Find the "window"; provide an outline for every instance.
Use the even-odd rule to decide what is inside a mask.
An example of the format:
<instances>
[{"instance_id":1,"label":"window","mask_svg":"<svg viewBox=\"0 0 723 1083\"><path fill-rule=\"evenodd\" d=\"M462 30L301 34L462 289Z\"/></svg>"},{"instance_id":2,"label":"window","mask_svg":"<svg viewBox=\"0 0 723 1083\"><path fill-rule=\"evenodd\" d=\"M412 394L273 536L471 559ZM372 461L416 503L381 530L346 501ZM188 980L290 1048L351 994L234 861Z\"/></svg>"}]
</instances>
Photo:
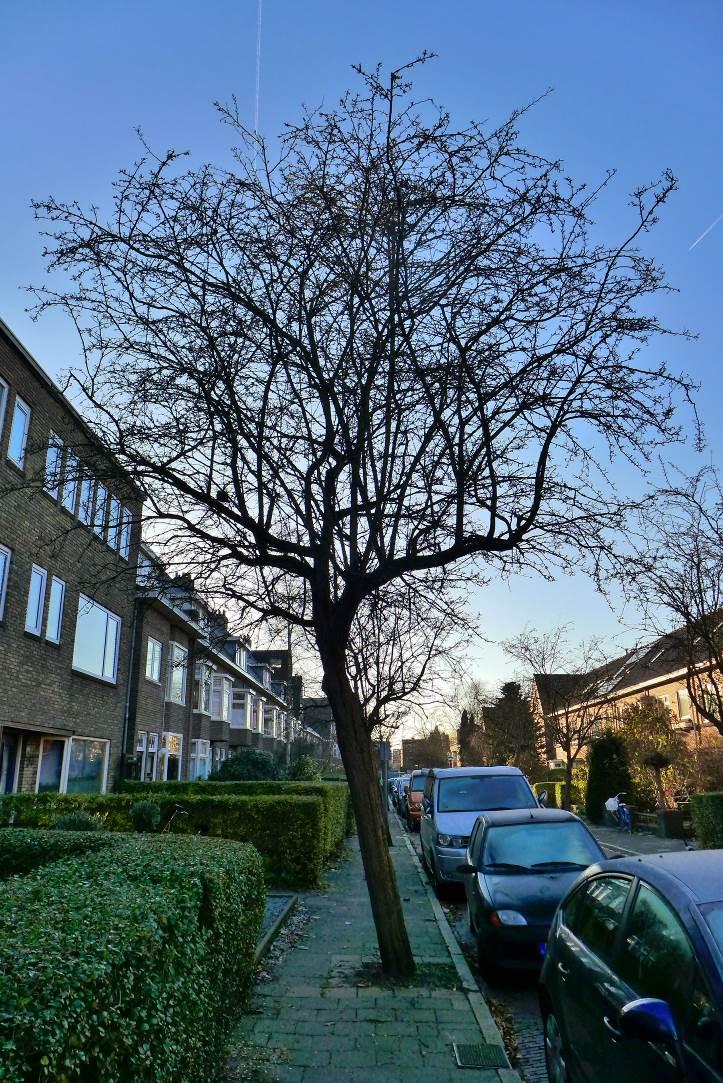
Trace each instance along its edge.
<instances>
[{"instance_id":1,"label":"window","mask_svg":"<svg viewBox=\"0 0 723 1083\"><path fill-rule=\"evenodd\" d=\"M16 397L11 426L8 450L8 458L20 468L24 467L31 413L31 409L20 397Z\"/></svg>"},{"instance_id":2,"label":"window","mask_svg":"<svg viewBox=\"0 0 723 1083\"><path fill-rule=\"evenodd\" d=\"M73 737L70 742L70 750L68 759L66 793L100 793L105 792L108 750L108 741Z\"/></svg>"},{"instance_id":3,"label":"window","mask_svg":"<svg viewBox=\"0 0 723 1083\"><path fill-rule=\"evenodd\" d=\"M198 663L196 667L194 686L193 709L202 713L207 714L211 714L212 676L212 667L205 663Z\"/></svg>"},{"instance_id":4,"label":"window","mask_svg":"<svg viewBox=\"0 0 723 1083\"><path fill-rule=\"evenodd\" d=\"M95 511L93 519L93 531L100 537L104 537L105 533L105 528L107 505L107 489L102 483L98 482L96 489L96 496Z\"/></svg>"},{"instance_id":5,"label":"window","mask_svg":"<svg viewBox=\"0 0 723 1083\"><path fill-rule=\"evenodd\" d=\"M230 714L230 708L233 682L230 678L222 676L213 676L213 682L212 703L211 710L212 718L217 720L228 721Z\"/></svg>"},{"instance_id":6,"label":"window","mask_svg":"<svg viewBox=\"0 0 723 1083\"><path fill-rule=\"evenodd\" d=\"M66 458L65 472L61 495L62 506L66 508L70 513L75 514L78 493L80 482L80 467L79 458L69 451Z\"/></svg>"},{"instance_id":7,"label":"window","mask_svg":"<svg viewBox=\"0 0 723 1083\"><path fill-rule=\"evenodd\" d=\"M4 610L11 556L11 550L4 546L0 546L0 620L2 620L4 614Z\"/></svg>"},{"instance_id":8,"label":"window","mask_svg":"<svg viewBox=\"0 0 723 1083\"><path fill-rule=\"evenodd\" d=\"M211 768L211 757L210 742L207 740L193 740L191 744L190 769L190 780L203 780L207 779Z\"/></svg>"},{"instance_id":9,"label":"window","mask_svg":"<svg viewBox=\"0 0 723 1083\"><path fill-rule=\"evenodd\" d=\"M46 639L51 642L56 643L60 642L65 590L65 582L58 578L52 577L46 629Z\"/></svg>"},{"instance_id":10,"label":"window","mask_svg":"<svg viewBox=\"0 0 723 1083\"><path fill-rule=\"evenodd\" d=\"M120 640L121 618L82 594L79 597L79 606L76 627L73 660L73 668L81 672L110 681L116 681L118 648Z\"/></svg>"},{"instance_id":11,"label":"window","mask_svg":"<svg viewBox=\"0 0 723 1083\"><path fill-rule=\"evenodd\" d=\"M36 788L37 793L52 792L60 792L62 780L66 743L65 739L43 737L41 743Z\"/></svg>"},{"instance_id":12,"label":"window","mask_svg":"<svg viewBox=\"0 0 723 1083\"><path fill-rule=\"evenodd\" d=\"M132 522L131 515L129 508L123 508L121 515L120 538L120 554L123 559L130 560Z\"/></svg>"},{"instance_id":13,"label":"window","mask_svg":"<svg viewBox=\"0 0 723 1083\"><path fill-rule=\"evenodd\" d=\"M86 476L82 480L80 487L80 496L79 519L87 526L91 526L93 519L93 478Z\"/></svg>"},{"instance_id":14,"label":"window","mask_svg":"<svg viewBox=\"0 0 723 1083\"><path fill-rule=\"evenodd\" d=\"M158 749L158 734L141 731L138 735L136 750L139 756L139 772L138 776L141 781L155 781L156 764Z\"/></svg>"},{"instance_id":15,"label":"window","mask_svg":"<svg viewBox=\"0 0 723 1083\"><path fill-rule=\"evenodd\" d=\"M8 396L8 384L0 377L0 439L2 436L5 413Z\"/></svg>"},{"instance_id":16,"label":"window","mask_svg":"<svg viewBox=\"0 0 723 1083\"><path fill-rule=\"evenodd\" d=\"M186 691L188 651L177 643L170 643L169 648L169 662L168 691L167 698L172 702L182 704L186 703Z\"/></svg>"},{"instance_id":17,"label":"window","mask_svg":"<svg viewBox=\"0 0 723 1083\"><path fill-rule=\"evenodd\" d=\"M612 959L617 933L630 889L630 881L624 878L610 877L597 877L588 881L570 897L565 907L563 918L565 924L579 940L604 962L609 964Z\"/></svg>"},{"instance_id":18,"label":"window","mask_svg":"<svg viewBox=\"0 0 723 1083\"><path fill-rule=\"evenodd\" d=\"M162 651L163 647L161 642L149 636L147 644L146 672L145 674L147 679L160 684L161 680Z\"/></svg>"},{"instance_id":19,"label":"window","mask_svg":"<svg viewBox=\"0 0 723 1083\"><path fill-rule=\"evenodd\" d=\"M41 633L47 577L47 571L38 565L32 565L26 615L25 630L37 636Z\"/></svg>"},{"instance_id":20,"label":"window","mask_svg":"<svg viewBox=\"0 0 723 1083\"><path fill-rule=\"evenodd\" d=\"M677 692L677 703L679 718L682 720L687 720L691 719L690 697L688 691L680 688Z\"/></svg>"},{"instance_id":21,"label":"window","mask_svg":"<svg viewBox=\"0 0 723 1083\"><path fill-rule=\"evenodd\" d=\"M46 458L44 488L47 493L54 498L58 497L60 483L63 443L62 439L55 433L51 431Z\"/></svg>"},{"instance_id":22,"label":"window","mask_svg":"<svg viewBox=\"0 0 723 1083\"><path fill-rule=\"evenodd\" d=\"M121 523L121 508L120 501L114 496L110 502L110 515L108 529L108 543L112 549L118 550L120 545Z\"/></svg>"}]
</instances>

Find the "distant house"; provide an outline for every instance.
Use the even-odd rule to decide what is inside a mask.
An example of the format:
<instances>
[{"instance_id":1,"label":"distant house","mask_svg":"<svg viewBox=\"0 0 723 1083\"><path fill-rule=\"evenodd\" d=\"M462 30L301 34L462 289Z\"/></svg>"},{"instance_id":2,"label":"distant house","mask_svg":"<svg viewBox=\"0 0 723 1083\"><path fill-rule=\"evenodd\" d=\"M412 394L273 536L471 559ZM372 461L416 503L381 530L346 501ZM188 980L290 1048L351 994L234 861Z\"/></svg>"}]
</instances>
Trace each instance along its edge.
<instances>
[{"instance_id":1,"label":"distant house","mask_svg":"<svg viewBox=\"0 0 723 1083\"><path fill-rule=\"evenodd\" d=\"M314 743L314 738L318 738L319 743L317 754L320 760L336 765L341 765L341 756L337 741L337 734L336 723L328 699L324 697L303 697L303 722L307 730L306 739Z\"/></svg>"},{"instance_id":2,"label":"distant house","mask_svg":"<svg viewBox=\"0 0 723 1083\"><path fill-rule=\"evenodd\" d=\"M402 739L402 767L405 772L419 768L432 767L445 767L454 765L449 735L439 730L433 730L429 737Z\"/></svg>"},{"instance_id":3,"label":"distant house","mask_svg":"<svg viewBox=\"0 0 723 1083\"><path fill-rule=\"evenodd\" d=\"M682 734L691 749L704 749L723 756L723 740L715 725L701 716L692 703L688 689L689 640L684 630L678 629L634 649L585 674L535 674L532 681L531 702L538 729L538 746L543 758L556 767L564 760L564 752L555 741L555 719L565 711L571 713L587 711L594 720L593 736L605 728L619 727L624 708L646 697L656 697L671 713L675 730ZM711 704L715 699L712 683L714 676L708 676L709 666L706 659L700 658L694 668L705 697L707 683Z\"/></svg>"}]
</instances>

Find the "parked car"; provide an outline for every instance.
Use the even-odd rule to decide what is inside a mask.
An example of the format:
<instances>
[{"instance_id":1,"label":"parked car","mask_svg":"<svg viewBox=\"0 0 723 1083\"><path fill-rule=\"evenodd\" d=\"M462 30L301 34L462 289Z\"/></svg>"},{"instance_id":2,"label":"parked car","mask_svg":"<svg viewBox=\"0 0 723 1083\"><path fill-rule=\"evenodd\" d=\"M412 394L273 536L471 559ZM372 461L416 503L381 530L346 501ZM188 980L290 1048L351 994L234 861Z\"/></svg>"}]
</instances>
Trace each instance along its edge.
<instances>
[{"instance_id":1,"label":"parked car","mask_svg":"<svg viewBox=\"0 0 723 1083\"><path fill-rule=\"evenodd\" d=\"M428 769L420 769L412 772L408 782L404 789L403 816L409 831L418 831L420 828L423 794Z\"/></svg>"},{"instance_id":2,"label":"parked car","mask_svg":"<svg viewBox=\"0 0 723 1083\"><path fill-rule=\"evenodd\" d=\"M723 850L669 853L604 861L590 868L561 903L552 925L541 976L540 993L548 1074L553 1083L596 1083L613 1079L617 1083L671 1083L683 1080L700 1083L723 1080Z\"/></svg>"},{"instance_id":3,"label":"parked car","mask_svg":"<svg viewBox=\"0 0 723 1083\"><path fill-rule=\"evenodd\" d=\"M395 808L399 812L401 812L401 804L403 797L404 786L405 786L409 779L409 774L398 775L394 781L394 785L392 793L392 802Z\"/></svg>"},{"instance_id":4,"label":"parked car","mask_svg":"<svg viewBox=\"0 0 723 1083\"><path fill-rule=\"evenodd\" d=\"M571 885L588 866L605 859L603 850L581 820L570 812L554 809L529 809L489 812L479 816L472 833L463 870L470 926L476 937L480 972L489 971L499 967L528 967L541 965L551 923L559 903Z\"/></svg>"},{"instance_id":5,"label":"parked car","mask_svg":"<svg viewBox=\"0 0 723 1083\"><path fill-rule=\"evenodd\" d=\"M436 889L443 883L464 882L458 866L463 862L473 827L480 813L499 809L538 808L537 800L526 778L518 768L506 766L491 767L431 768L425 782L421 823L421 859Z\"/></svg>"}]
</instances>

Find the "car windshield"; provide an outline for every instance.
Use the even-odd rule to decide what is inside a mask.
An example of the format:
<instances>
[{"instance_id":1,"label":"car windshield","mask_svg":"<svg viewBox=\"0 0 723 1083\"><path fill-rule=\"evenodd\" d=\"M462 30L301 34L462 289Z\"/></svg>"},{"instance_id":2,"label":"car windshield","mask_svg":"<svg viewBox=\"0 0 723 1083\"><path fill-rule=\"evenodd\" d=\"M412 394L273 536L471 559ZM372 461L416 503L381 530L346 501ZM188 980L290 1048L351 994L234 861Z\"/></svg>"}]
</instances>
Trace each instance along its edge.
<instances>
[{"instance_id":1,"label":"car windshield","mask_svg":"<svg viewBox=\"0 0 723 1083\"><path fill-rule=\"evenodd\" d=\"M512 865L515 871L521 871L520 866L524 867L524 871L537 872L582 869L602 859L603 854L589 833L583 825L574 821L561 822L543 822L494 826L487 829L482 856L482 865L490 867Z\"/></svg>"},{"instance_id":2,"label":"car windshield","mask_svg":"<svg viewBox=\"0 0 723 1083\"><path fill-rule=\"evenodd\" d=\"M709 927L718 946L723 954L723 901L715 903L708 904L700 908Z\"/></svg>"},{"instance_id":3,"label":"car windshield","mask_svg":"<svg viewBox=\"0 0 723 1083\"><path fill-rule=\"evenodd\" d=\"M426 780L424 776L419 776L412 779L411 785L410 789L414 792L420 792L424 790Z\"/></svg>"},{"instance_id":4,"label":"car windshield","mask_svg":"<svg viewBox=\"0 0 723 1083\"><path fill-rule=\"evenodd\" d=\"M437 807L439 812L488 811L493 810L535 807L536 803L527 783L522 776L508 775L468 775L440 779L438 792Z\"/></svg>"}]
</instances>

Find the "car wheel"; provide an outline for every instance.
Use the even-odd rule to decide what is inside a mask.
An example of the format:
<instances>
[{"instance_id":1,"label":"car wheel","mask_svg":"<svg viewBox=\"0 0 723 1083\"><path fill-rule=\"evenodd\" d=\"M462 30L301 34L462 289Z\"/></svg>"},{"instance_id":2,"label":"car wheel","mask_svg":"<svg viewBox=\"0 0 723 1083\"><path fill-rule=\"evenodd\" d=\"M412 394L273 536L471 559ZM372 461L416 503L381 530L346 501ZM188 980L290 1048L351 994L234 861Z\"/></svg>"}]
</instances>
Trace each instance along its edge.
<instances>
[{"instance_id":1,"label":"car wheel","mask_svg":"<svg viewBox=\"0 0 723 1083\"><path fill-rule=\"evenodd\" d=\"M567 1053L557 1019L551 1010L544 1018L544 1038L545 1058L548 1077L550 1083L569 1083L569 1078L567 1066Z\"/></svg>"}]
</instances>

